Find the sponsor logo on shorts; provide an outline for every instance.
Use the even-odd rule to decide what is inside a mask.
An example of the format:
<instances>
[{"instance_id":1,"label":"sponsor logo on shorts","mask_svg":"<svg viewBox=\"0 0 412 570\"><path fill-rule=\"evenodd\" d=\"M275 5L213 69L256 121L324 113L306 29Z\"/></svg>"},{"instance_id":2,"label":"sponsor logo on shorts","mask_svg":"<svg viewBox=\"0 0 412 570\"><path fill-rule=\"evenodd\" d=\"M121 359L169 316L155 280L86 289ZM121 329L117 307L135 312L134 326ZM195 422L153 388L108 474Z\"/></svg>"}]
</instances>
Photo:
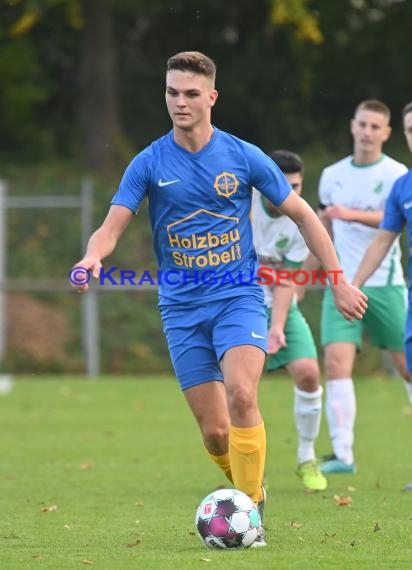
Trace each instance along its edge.
<instances>
[{"instance_id":1,"label":"sponsor logo on shorts","mask_svg":"<svg viewBox=\"0 0 412 570\"><path fill-rule=\"evenodd\" d=\"M267 337L258 334L254 331L253 330L251 334L252 338L259 339L264 339Z\"/></svg>"}]
</instances>

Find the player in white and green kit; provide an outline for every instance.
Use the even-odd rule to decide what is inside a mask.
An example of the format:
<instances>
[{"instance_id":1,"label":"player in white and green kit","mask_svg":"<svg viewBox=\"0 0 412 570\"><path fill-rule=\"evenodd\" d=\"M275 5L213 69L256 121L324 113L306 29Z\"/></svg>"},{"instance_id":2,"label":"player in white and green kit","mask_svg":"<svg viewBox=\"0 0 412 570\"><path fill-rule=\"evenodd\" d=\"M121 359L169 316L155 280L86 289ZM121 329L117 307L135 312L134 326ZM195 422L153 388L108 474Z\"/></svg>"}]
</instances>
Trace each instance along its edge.
<instances>
[{"instance_id":1,"label":"player in white and green kit","mask_svg":"<svg viewBox=\"0 0 412 570\"><path fill-rule=\"evenodd\" d=\"M314 443L319 433L322 409L322 390L316 348L311 331L297 304L295 296L295 288L292 278L280 279L276 286L263 285L265 302L268 314L268 357L265 370L271 371L285 366L295 382L294 397L294 416L298 435L297 466L297 474L302 479L304 486L312 490L324 490L327 486L327 481L320 471L315 456ZM308 249L295 223L277 209L258 191L254 190L252 202L252 220L255 246L261 267L270 268L274 271L288 269L291 273L299 268L308 255ZM299 156L289 151L275 151L269 154L279 167L284 172L294 191L300 195L302 189L303 173L303 163Z\"/></svg>"},{"instance_id":2,"label":"player in white and green kit","mask_svg":"<svg viewBox=\"0 0 412 570\"><path fill-rule=\"evenodd\" d=\"M384 216L378 233L368 248L353 280L354 284L363 285L374 273L395 241L402 232L406 225L406 242L411 246L412 240L412 168L408 173L398 179L395 183L388 197L385 206ZM405 354L409 376L404 382L410 404L412 401L412 252L409 248L408 263L408 312L404 339L405 345ZM408 102L402 112L402 117L405 137L409 149L412 153L412 102ZM412 491L412 483L410 481L403 490Z\"/></svg>"},{"instance_id":3,"label":"player in white and green kit","mask_svg":"<svg viewBox=\"0 0 412 570\"><path fill-rule=\"evenodd\" d=\"M329 289L325 293L323 305L321 327L321 340L325 350L326 390L326 410L333 452L321 465L322 473L354 473L356 469L353 452L356 403L352 372L357 351L361 348L363 327L367 330L372 345L388 350L399 373L406 379L407 373L403 348L403 339L406 314L406 291L400 259L401 253L397 238L376 271L366 282L363 289L369 298L367 311L362 321L344 323L334 309ZM358 105L351 123L351 130L354 142L354 154L324 169L319 186L320 215L331 230L335 247L346 275L352 280L366 250L378 232L386 200L395 181L407 171L407 167L382 153L382 147L390 135L390 112L386 105L377 100L367 100Z\"/></svg>"}]
</instances>

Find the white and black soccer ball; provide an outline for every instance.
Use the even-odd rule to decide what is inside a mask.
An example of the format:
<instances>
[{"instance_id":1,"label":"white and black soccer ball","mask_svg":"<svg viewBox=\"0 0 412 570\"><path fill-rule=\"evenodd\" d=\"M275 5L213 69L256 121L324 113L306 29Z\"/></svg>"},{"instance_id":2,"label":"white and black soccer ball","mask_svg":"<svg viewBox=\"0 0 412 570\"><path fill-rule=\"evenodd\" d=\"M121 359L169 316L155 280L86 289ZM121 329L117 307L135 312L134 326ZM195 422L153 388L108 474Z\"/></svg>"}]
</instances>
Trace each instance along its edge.
<instances>
[{"instance_id":1,"label":"white and black soccer ball","mask_svg":"<svg viewBox=\"0 0 412 570\"><path fill-rule=\"evenodd\" d=\"M251 546L256 540L261 521L258 509L252 500L244 493L235 489L219 489L205 497L198 507L195 518L195 523L198 535L207 547L214 549L246 548Z\"/></svg>"}]
</instances>

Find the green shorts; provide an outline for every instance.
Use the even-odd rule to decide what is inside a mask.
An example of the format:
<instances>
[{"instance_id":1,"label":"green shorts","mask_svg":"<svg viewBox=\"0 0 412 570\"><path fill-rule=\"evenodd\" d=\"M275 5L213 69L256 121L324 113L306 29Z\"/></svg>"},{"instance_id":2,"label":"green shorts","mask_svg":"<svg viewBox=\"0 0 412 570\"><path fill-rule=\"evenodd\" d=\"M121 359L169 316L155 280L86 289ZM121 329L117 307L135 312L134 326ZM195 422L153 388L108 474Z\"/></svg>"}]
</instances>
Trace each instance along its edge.
<instances>
[{"instance_id":1,"label":"green shorts","mask_svg":"<svg viewBox=\"0 0 412 570\"><path fill-rule=\"evenodd\" d=\"M303 358L310 358L317 359L317 349L310 329L308 324L300 310L297 304L292 304L289 310L284 330L287 346L279 350L276 354L268 355L266 362L266 371L272 371L285 366L294 361ZM270 328L271 316L271 309L267 308L268 318L268 328Z\"/></svg>"},{"instance_id":2,"label":"green shorts","mask_svg":"<svg viewBox=\"0 0 412 570\"><path fill-rule=\"evenodd\" d=\"M402 285L389 285L381 287L363 287L362 289L368 297L368 308L362 320L349 321L344 318L335 306L330 288L325 291L322 308L321 327L321 342L322 346L332 343L343 342L354 343L359 350L362 345L362 337L363 329L366 328L372 345L384 349L392 351L404 351L404 334L406 319L406 288Z\"/></svg>"}]
</instances>

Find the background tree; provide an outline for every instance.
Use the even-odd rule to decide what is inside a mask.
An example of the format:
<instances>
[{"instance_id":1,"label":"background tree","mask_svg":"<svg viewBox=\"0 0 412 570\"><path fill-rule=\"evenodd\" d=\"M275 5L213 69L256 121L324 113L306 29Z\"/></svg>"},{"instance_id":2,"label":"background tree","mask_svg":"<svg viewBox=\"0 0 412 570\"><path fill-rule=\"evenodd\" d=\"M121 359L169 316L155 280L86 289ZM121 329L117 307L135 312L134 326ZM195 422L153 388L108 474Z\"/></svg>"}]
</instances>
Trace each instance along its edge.
<instances>
[{"instance_id":1,"label":"background tree","mask_svg":"<svg viewBox=\"0 0 412 570\"><path fill-rule=\"evenodd\" d=\"M346 0L339 2L324 0L257 0L249 2L210 0L176 0L172 3L165 0L101 0L7 0L0 26L2 41L0 52L0 105L3 116L1 151L11 150L39 157L42 151L62 156L83 157L90 168L124 164L130 156L130 146L136 151L170 127L163 101L165 61L169 55L183 49L200 49L213 56L219 66L218 85L224 94L216 108L215 119L219 125L267 148L282 145L302 149L317 140L337 151L347 145L347 121L357 100L371 96L383 98L397 113L412 91L408 52L409 24L412 17L412 3L401 0Z\"/></svg>"},{"instance_id":2,"label":"background tree","mask_svg":"<svg viewBox=\"0 0 412 570\"><path fill-rule=\"evenodd\" d=\"M46 101L47 125L51 135L50 146L57 142L59 152L71 154L81 142L79 156L87 169L106 173L123 164L131 155L120 119L117 92L118 82L116 72L116 49L113 34L113 19L111 13L111 2L107 0L53 0L35 1L29 0L21 4L9 0L8 23L8 51L18 51L14 66L23 67L30 53L29 63L36 69L42 67L48 76L40 82L36 91L27 90L26 82L20 87L25 93L22 98L27 108L34 110L38 104ZM18 127L16 139L18 143L22 132ZM7 98L16 98L13 92ZM32 116L32 124L38 117ZM63 129L59 121L65 121Z\"/></svg>"}]
</instances>

